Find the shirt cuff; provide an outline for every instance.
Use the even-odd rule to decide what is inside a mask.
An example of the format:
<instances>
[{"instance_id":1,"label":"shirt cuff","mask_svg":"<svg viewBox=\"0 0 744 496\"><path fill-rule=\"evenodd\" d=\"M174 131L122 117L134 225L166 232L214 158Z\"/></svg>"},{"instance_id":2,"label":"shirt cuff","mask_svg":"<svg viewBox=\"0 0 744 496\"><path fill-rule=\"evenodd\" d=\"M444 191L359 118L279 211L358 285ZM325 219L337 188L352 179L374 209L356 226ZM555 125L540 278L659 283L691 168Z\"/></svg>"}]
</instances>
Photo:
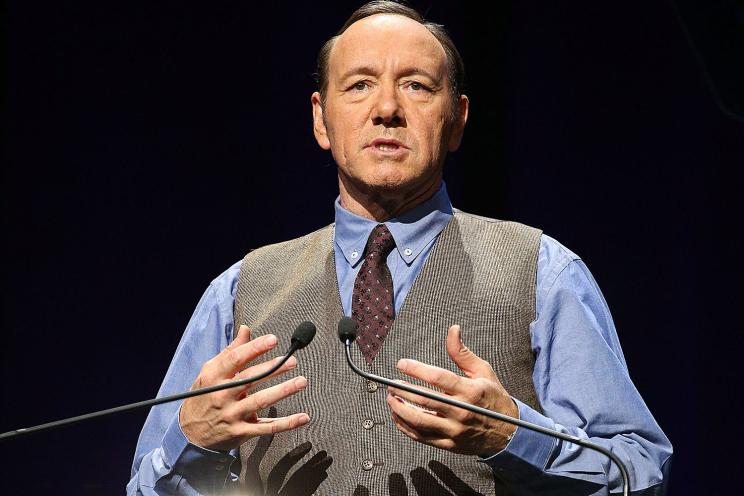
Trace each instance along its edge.
<instances>
[{"instance_id":1,"label":"shirt cuff","mask_svg":"<svg viewBox=\"0 0 744 496\"><path fill-rule=\"evenodd\" d=\"M181 429L179 419L180 407L170 423L163 437L163 445L164 462L172 472L188 480L191 485L206 485L210 487L222 487L229 479L236 480L239 474L233 472L233 466L238 468L240 464L235 464L237 457L230 453L215 451L190 443Z\"/></svg>"},{"instance_id":2,"label":"shirt cuff","mask_svg":"<svg viewBox=\"0 0 744 496\"><path fill-rule=\"evenodd\" d=\"M514 476L521 472L532 472L536 469L543 473L554 450L558 444L558 439L553 437L518 426L513 436L504 449L498 453L486 458L481 458L480 461L489 465L498 476L509 474ZM556 429L553 421L515 398L513 398L519 410L519 419L551 429Z\"/></svg>"}]
</instances>

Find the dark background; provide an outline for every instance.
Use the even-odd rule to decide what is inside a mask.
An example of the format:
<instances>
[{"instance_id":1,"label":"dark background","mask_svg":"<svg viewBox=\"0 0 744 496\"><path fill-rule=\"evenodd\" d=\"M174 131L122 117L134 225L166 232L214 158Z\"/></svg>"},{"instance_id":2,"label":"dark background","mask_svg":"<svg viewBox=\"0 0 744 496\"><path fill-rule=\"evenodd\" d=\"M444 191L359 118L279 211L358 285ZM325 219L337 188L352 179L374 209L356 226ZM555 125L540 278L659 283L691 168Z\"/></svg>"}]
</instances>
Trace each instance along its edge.
<instances>
[{"instance_id":1,"label":"dark background","mask_svg":"<svg viewBox=\"0 0 744 496\"><path fill-rule=\"evenodd\" d=\"M316 52L356 7L356 2L148 2L11 2L4 4L4 147L2 190L3 284L1 430L9 430L154 396L192 310L208 283L250 248L304 234L331 221L337 188L331 156L317 147L311 132L310 101ZM519 1L510 3L411 2L450 30L466 62L472 111L462 150L449 158L446 180L454 204L467 211L536 225L585 258L612 308L632 378L675 447L671 495L715 494L735 488L741 427L734 415L741 390L739 366L743 330L736 315L742 291L739 170L744 164L744 122L737 114L743 89L731 83L741 76L742 2L707 2L719 10L703 12L701 2L633 1L620 3ZM132 456L145 410L1 444L0 484L8 494L121 494L128 479Z\"/></svg>"}]
</instances>

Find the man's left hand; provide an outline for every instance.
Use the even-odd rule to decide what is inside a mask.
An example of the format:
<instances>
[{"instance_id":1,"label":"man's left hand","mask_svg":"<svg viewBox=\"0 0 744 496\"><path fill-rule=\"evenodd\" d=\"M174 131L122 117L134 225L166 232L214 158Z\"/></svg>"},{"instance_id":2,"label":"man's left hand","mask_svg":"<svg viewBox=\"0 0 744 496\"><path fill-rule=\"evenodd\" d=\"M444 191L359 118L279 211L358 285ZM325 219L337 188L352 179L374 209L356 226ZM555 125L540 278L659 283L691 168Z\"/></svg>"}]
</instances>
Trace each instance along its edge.
<instances>
[{"instance_id":1,"label":"man's left hand","mask_svg":"<svg viewBox=\"0 0 744 496\"><path fill-rule=\"evenodd\" d=\"M387 401L397 428L411 439L428 445L462 454L489 456L502 451L516 430L516 426L499 421L459 408L390 387L388 391ZM396 367L406 375L419 379L434 386L455 399L518 418L518 408L499 380L490 364L473 353L463 344L460 335L460 326L454 325L449 328L446 343L447 353L466 377L458 375L450 371L409 359L400 359ZM403 399L419 405L423 408L407 404ZM418 389L441 393L430 389L414 386Z\"/></svg>"}]
</instances>

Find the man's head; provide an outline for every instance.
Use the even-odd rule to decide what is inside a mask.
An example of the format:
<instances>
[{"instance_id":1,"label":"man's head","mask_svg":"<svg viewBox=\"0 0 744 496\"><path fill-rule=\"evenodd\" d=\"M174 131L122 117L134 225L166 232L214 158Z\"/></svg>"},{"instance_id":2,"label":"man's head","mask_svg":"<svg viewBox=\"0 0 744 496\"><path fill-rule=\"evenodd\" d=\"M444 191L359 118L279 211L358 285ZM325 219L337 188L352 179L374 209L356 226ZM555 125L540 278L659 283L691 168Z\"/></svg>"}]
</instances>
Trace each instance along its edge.
<instances>
[{"instance_id":1,"label":"man's head","mask_svg":"<svg viewBox=\"0 0 744 496\"><path fill-rule=\"evenodd\" d=\"M459 94L462 86L462 63L454 46L440 26L423 24L420 16L415 11L393 2L371 2L355 12L339 33L325 45L319 56L319 91L312 95L315 136L321 147L331 151L338 166L342 201L345 193L381 201L430 196L439 185L446 153L459 147L468 111L468 97Z\"/></svg>"}]
</instances>

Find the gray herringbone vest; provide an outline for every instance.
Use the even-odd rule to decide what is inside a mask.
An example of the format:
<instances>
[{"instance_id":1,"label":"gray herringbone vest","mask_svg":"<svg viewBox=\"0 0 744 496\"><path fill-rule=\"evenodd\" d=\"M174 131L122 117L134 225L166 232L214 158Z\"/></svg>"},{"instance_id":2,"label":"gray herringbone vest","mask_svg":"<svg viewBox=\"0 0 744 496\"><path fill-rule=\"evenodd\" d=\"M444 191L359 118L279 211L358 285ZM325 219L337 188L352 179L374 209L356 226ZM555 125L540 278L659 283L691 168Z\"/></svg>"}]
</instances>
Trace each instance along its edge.
<instances>
[{"instance_id":1,"label":"gray herringbone vest","mask_svg":"<svg viewBox=\"0 0 744 496\"><path fill-rule=\"evenodd\" d=\"M308 377L309 388L263 412L261 416L279 416L307 411L312 421L304 428L252 440L241 447L242 481L246 494L401 495L449 494L442 487L455 494L497 494L502 492L489 467L472 456L459 455L420 444L408 439L393 426L385 399L385 388L370 386L347 367L335 327L343 313L337 283L331 225L301 238L261 248L248 254L242 263L235 304L235 330L242 324L250 325L253 337L274 332L285 349L296 325L303 320L312 320L319 330L312 344L299 352L297 373ZM532 381L533 362L529 326L535 315L535 280L540 231L517 223L491 220L456 211L454 217L444 229L407 296L379 355L368 370L393 379L404 378L394 366L399 358L407 357L458 372L445 352L445 337L449 325L461 324L465 345L492 364L503 384L512 395L539 410ZM364 365L360 352L354 346L356 364ZM286 379L284 375L260 386L266 387Z\"/></svg>"}]
</instances>

